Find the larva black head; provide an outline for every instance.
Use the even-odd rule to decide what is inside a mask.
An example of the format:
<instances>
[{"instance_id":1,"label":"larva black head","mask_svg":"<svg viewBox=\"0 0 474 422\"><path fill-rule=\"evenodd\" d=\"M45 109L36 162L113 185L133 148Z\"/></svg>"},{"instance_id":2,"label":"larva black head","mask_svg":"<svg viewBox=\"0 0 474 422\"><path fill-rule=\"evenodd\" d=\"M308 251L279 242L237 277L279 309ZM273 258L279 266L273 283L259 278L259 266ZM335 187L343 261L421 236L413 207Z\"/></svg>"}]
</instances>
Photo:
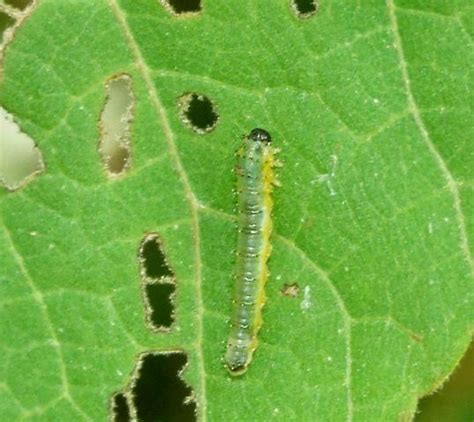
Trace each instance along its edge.
<instances>
[{"instance_id":1,"label":"larva black head","mask_svg":"<svg viewBox=\"0 0 474 422\"><path fill-rule=\"evenodd\" d=\"M256 128L252 130L248 136L248 139L250 139L254 141L263 142L267 143L267 144L271 143L271 137L269 133L263 129L257 128Z\"/></svg>"}]
</instances>

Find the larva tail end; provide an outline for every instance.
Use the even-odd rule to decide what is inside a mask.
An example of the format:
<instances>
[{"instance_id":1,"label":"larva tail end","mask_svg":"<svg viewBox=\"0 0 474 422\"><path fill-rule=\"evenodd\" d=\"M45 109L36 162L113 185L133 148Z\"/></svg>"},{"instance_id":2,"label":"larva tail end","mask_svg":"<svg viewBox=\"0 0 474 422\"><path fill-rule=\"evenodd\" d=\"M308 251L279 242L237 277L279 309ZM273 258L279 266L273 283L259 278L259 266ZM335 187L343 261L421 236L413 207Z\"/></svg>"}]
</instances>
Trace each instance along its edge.
<instances>
[{"instance_id":1,"label":"larva tail end","mask_svg":"<svg viewBox=\"0 0 474 422\"><path fill-rule=\"evenodd\" d=\"M247 365L231 366L228 363L227 365L227 369L230 375L235 376L240 376L244 374L247 370L248 366Z\"/></svg>"}]
</instances>

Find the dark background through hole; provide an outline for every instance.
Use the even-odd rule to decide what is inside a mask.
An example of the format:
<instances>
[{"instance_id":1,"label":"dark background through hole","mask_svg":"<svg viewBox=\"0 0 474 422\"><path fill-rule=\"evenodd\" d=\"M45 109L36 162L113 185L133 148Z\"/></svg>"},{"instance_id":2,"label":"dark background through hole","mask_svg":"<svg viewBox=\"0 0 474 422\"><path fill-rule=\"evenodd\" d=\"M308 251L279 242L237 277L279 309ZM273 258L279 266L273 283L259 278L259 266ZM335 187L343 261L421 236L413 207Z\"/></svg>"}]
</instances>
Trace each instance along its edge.
<instances>
[{"instance_id":1,"label":"dark background through hole","mask_svg":"<svg viewBox=\"0 0 474 422\"><path fill-rule=\"evenodd\" d=\"M125 397L122 393L118 393L113 396L113 422L128 422L131 420L130 417L129 408Z\"/></svg>"},{"instance_id":2,"label":"dark background through hole","mask_svg":"<svg viewBox=\"0 0 474 422\"><path fill-rule=\"evenodd\" d=\"M26 8L32 1L33 0L4 0L4 3L10 5L14 7L22 10Z\"/></svg>"},{"instance_id":3,"label":"dark background through hole","mask_svg":"<svg viewBox=\"0 0 474 422\"><path fill-rule=\"evenodd\" d=\"M168 0L169 5L172 7L175 12L176 13L195 12L199 12L201 9L201 0Z\"/></svg>"},{"instance_id":4,"label":"dark background through hole","mask_svg":"<svg viewBox=\"0 0 474 422\"><path fill-rule=\"evenodd\" d=\"M317 9L317 5L316 0L293 0L297 11L302 15L306 15L314 13Z\"/></svg>"},{"instance_id":5,"label":"dark background through hole","mask_svg":"<svg viewBox=\"0 0 474 422\"><path fill-rule=\"evenodd\" d=\"M213 127L217 123L218 116L214 110L213 104L208 98L204 96L200 96L196 94L192 94L190 99L188 105L187 109L185 113L186 117L194 128L202 130L207 130Z\"/></svg>"},{"instance_id":6,"label":"dark background through hole","mask_svg":"<svg viewBox=\"0 0 474 422\"><path fill-rule=\"evenodd\" d=\"M174 321L173 314L174 307L172 301L172 295L175 291L175 285L170 283L149 283L145 285L146 294L151 311L150 317L152 324L155 328L169 328Z\"/></svg>"},{"instance_id":7,"label":"dark background through hole","mask_svg":"<svg viewBox=\"0 0 474 422\"><path fill-rule=\"evenodd\" d=\"M191 395L192 389L185 384L178 374L186 364L187 358L185 353L175 352L168 354L149 354L144 357L142 363L136 383L132 391L134 399L134 404L137 411L138 420L145 422L167 421L196 421L196 405L194 401L184 404L185 399Z\"/></svg>"},{"instance_id":8,"label":"dark background through hole","mask_svg":"<svg viewBox=\"0 0 474 422\"><path fill-rule=\"evenodd\" d=\"M142 257L146 276L155 279L166 276L173 277L174 275L169 267L166 262L164 253L159 242L158 237L154 236L152 237L148 237L144 242L141 249L141 259Z\"/></svg>"},{"instance_id":9,"label":"dark background through hole","mask_svg":"<svg viewBox=\"0 0 474 422\"><path fill-rule=\"evenodd\" d=\"M0 42L1 40L2 35L6 29L14 24L15 20L8 15L2 12L0 12Z\"/></svg>"}]
</instances>

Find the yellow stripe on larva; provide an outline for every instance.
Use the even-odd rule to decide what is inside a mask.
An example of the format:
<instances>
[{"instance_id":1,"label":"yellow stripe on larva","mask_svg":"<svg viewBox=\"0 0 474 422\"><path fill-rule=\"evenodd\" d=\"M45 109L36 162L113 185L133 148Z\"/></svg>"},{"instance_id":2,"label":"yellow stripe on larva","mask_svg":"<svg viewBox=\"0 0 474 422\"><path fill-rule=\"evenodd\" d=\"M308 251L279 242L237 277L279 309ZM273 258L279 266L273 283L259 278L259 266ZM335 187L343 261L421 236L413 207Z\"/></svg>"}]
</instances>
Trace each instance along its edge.
<instances>
[{"instance_id":1,"label":"yellow stripe on larva","mask_svg":"<svg viewBox=\"0 0 474 422\"><path fill-rule=\"evenodd\" d=\"M267 261L271 253L271 247L270 238L272 230L271 212L272 208L272 187L275 182L273 173L274 159L274 150L271 145L270 135L262 129L254 129L245 139L243 145L237 154L238 158L237 172L238 182L238 242L236 266L235 295L233 303L231 325L225 358L226 365L231 375L240 375L246 371L257 345L257 334L262 324L262 308L266 299L264 287L268 276Z\"/></svg>"}]
</instances>

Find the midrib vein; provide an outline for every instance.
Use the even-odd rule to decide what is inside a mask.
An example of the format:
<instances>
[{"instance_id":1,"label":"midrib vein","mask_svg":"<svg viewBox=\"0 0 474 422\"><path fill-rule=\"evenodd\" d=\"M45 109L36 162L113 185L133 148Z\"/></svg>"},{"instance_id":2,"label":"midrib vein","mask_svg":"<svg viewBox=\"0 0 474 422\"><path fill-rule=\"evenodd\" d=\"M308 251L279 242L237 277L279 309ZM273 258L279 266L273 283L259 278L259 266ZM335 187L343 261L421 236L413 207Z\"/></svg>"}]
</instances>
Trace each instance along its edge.
<instances>
[{"instance_id":1,"label":"midrib vein","mask_svg":"<svg viewBox=\"0 0 474 422\"><path fill-rule=\"evenodd\" d=\"M186 173L180 159L174 140L173 132L172 132L165 109L160 100L153 82L150 70L146 64L139 47L128 25L125 15L117 4L117 0L109 0L109 4L123 32L129 47L135 59L135 63L142 76L161 125L163 129L169 152L182 183L186 194L186 198L189 203L191 214L191 224L194 236L195 286L197 306L197 354L200 366L199 368L200 378L200 398L198 405L200 412L201 420L206 422L207 416L207 408L205 370L202 341L203 341L203 303L201 289L202 276L200 242L200 236L198 218L198 202L193 193Z\"/></svg>"}]
</instances>

